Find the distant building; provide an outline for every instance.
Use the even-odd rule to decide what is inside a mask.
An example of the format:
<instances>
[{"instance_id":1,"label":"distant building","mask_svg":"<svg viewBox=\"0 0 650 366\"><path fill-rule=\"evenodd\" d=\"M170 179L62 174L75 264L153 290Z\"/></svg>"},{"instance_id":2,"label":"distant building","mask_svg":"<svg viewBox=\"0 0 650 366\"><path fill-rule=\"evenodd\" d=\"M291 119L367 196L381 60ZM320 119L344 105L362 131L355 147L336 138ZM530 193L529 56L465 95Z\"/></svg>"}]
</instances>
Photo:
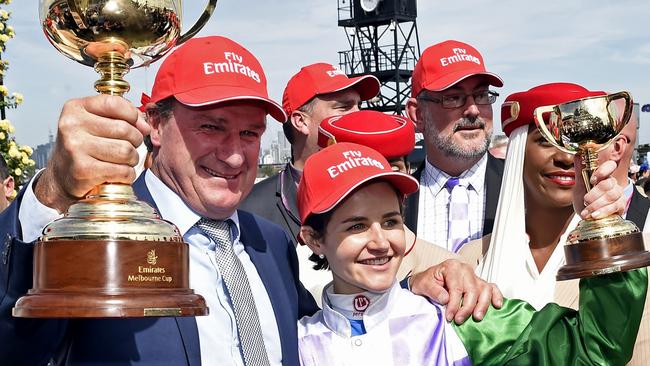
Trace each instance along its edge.
<instances>
[{"instance_id":1,"label":"distant building","mask_svg":"<svg viewBox=\"0 0 650 366\"><path fill-rule=\"evenodd\" d=\"M277 139L278 145L279 145L281 150L285 149L289 147L289 144L285 136L284 135L283 131L279 131L277 134Z\"/></svg>"},{"instance_id":2,"label":"distant building","mask_svg":"<svg viewBox=\"0 0 650 366\"><path fill-rule=\"evenodd\" d=\"M277 133L277 139L272 141L269 147L265 149L260 149L258 160L258 165L265 165L269 164L276 165L284 164L291 160L291 147L287 140L282 132Z\"/></svg>"},{"instance_id":3,"label":"distant building","mask_svg":"<svg viewBox=\"0 0 650 366\"><path fill-rule=\"evenodd\" d=\"M35 161L35 165L37 169L41 169L45 168L52 154L54 146L54 138L51 132L49 135L49 143L39 145L35 148L31 158Z\"/></svg>"},{"instance_id":4,"label":"distant building","mask_svg":"<svg viewBox=\"0 0 650 366\"><path fill-rule=\"evenodd\" d=\"M271 145L271 152L272 160L272 164L278 164L280 161L280 150L279 145L277 142L273 142Z\"/></svg>"},{"instance_id":5,"label":"distant building","mask_svg":"<svg viewBox=\"0 0 650 366\"><path fill-rule=\"evenodd\" d=\"M271 154L267 154L263 157L261 165L262 164L266 165L270 165L273 164L273 158Z\"/></svg>"}]
</instances>

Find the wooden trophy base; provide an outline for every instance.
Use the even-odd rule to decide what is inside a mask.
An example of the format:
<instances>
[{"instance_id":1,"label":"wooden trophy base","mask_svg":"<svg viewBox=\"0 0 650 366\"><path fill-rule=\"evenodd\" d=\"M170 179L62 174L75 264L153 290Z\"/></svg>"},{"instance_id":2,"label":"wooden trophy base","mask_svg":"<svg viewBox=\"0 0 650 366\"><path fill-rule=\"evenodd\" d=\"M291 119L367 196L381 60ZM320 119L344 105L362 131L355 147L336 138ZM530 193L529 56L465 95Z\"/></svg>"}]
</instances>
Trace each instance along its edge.
<instances>
[{"instance_id":1,"label":"wooden trophy base","mask_svg":"<svg viewBox=\"0 0 650 366\"><path fill-rule=\"evenodd\" d=\"M595 276L618 272L622 272L644 267L650 265L650 252L645 250L642 232L638 232L613 238L589 240L576 244L566 245L564 249L567 264L560 268L556 277L558 281Z\"/></svg>"},{"instance_id":2,"label":"wooden trophy base","mask_svg":"<svg viewBox=\"0 0 650 366\"><path fill-rule=\"evenodd\" d=\"M203 296L194 293L189 287L189 257L187 244L179 242L125 240L56 240L36 243L34 250L34 269L33 288L18 300L13 310L13 316L29 318L84 318L170 316L196 316L209 314Z\"/></svg>"}]
</instances>

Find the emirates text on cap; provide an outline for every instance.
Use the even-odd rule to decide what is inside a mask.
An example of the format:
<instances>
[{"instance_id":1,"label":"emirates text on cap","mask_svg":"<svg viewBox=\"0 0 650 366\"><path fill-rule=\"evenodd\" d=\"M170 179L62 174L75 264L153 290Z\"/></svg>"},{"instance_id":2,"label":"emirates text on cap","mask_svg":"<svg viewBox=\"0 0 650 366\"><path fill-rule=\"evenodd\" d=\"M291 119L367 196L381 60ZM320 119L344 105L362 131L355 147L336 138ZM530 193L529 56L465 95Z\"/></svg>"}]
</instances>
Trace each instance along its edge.
<instances>
[{"instance_id":1,"label":"emirates text on cap","mask_svg":"<svg viewBox=\"0 0 650 366\"><path fill-rule=\"evenodd\" d=\"M363 157L361 151L346 151L342 153L344 159L348 159L347 160L339 164L328 167L327 170L331 178L334 178L340 174L352 169L357 168L363 166L374 166L380 169L385 169L384 165L379 161L369 157Z\"/></svg>"},{"instance_id":2,"label":"emirates text on cap","mask_svg":"<svg viewBox=\"0 0 650 366\"><path fill-rule=\"evenodd\" d=\"M262 83L259 74L247 66L242 64L244 58L233 52L224 52L224 57L226 61L218 63L208 62L203 62L203 67L205 75L224 73L236 73L248 76L258 83Z\"/></svg>"}]
</instances>

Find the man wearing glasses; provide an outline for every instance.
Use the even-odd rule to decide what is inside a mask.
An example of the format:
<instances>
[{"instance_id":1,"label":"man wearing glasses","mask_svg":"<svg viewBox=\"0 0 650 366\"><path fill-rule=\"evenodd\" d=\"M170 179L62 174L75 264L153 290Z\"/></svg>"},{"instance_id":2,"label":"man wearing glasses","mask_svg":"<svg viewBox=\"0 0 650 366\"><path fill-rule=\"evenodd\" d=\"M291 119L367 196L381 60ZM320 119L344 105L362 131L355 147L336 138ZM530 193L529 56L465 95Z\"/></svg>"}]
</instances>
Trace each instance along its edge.
<instances>
[{"instance_id":1,"label":"man wearing glasses","mask_svg":"<svg viewBox=\"0 0 650 366\"><path fill-rule=\"evenodd\" d=\"M407 113L424 137L426 160L413 175L420 181L420 191L408 197L405 218L407 226L421 238L456 252L469 241L491 233L494 220L503 171L503 162L487 153L492 133L493 123L492 105L499 94L490 90L490 86L502 87L504 83L500 77L486 70L481 54L471 45L457 41L449 40L429 47L424 51L415 68L412 79L412 96L407 103Z\"/></svg>"}]
</instances>

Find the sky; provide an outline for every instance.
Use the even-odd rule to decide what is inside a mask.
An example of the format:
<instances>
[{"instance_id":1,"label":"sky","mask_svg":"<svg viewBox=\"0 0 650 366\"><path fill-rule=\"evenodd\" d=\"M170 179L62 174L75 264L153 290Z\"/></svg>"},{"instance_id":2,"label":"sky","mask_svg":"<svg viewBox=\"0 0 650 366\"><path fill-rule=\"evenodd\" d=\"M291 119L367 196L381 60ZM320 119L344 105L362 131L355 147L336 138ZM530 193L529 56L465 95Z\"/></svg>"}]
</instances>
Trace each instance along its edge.
<instances>
[{"instance_id":1,"label":"sky","mask_svg":"<svg viewBox=\"0 0 650 366\"><path fill-rule=\"evenodd\" d=\"M507 95L549 82L574 82L591 89L612 92L628 90L640 105L650 104L650 44L649 29L650 2L635 0L571 0L522 1L518 0L458 0L454 1L419 0L417 24L421 49L451 38L471 44L482 53L488 70L496 73L504 79L505 86L496 90L501 94L494 109L495 132L500 131L499 106ZM337 25L337 0L219 0L213 16L199 35L225 35L242 44L258 57L268 75L270 96L279 102L287 80L303 66L315 62L338 63L338 52L349 49L344 30ZM15 0L4 9L13 12L9 24L15 28L16 37L7 43L7 49L1 56L11 64L4 81L9 90L22 93L26 101L17 109L9 110L7 115L16 129L16 138L19 143L34 146L47 142L49 133L56 133L57 120L65 100L94 94L93 82L98 78L94 71L63 56L48 43L40 26L37 1L31 0ZM160 61L150 67L131 70L126 78L131 84L131 91L125 97L139 104L141 91L149 92ZM189 29L204 7L205 0L185 0L182 20L184 29ZM650 143L650 113L641 113L640 143ZM269 118L263 144L268 145L281 129L280 124Z\"/></svg>"}]
</instances>

